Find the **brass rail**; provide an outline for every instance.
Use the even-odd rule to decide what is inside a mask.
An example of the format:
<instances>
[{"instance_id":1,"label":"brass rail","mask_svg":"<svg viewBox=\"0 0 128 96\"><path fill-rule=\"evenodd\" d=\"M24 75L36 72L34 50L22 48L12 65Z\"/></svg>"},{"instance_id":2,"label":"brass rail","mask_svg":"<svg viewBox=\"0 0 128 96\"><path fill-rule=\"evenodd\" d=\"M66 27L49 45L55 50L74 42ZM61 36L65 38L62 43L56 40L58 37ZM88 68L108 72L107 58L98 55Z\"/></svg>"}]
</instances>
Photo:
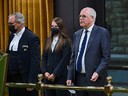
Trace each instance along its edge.
<instances>
[{"instance_id":1,"label":"brass rail","mask_svg":"<svg viewBox=\"0 0 128 96\"><path fill-rule=\"evenodd\" d=\"M57 85L45 84L40 81L44 78L43 77L42 74L39 74L38 76L39 82L36 84L30 83L32 84L24 83L6 83L6 87L16 87L29 88L27 87L32 88L36 88L34 89L38 90L38 96L43 96L42 92L44 91L42 90L49 89L53 89L68 90L79 90L94 91L104 91L107 95L108 96L112 96L112 93L117 92L123 92L128 93L128 88L116 87L112 86L111 84L112 78L111 76L107 77L108 85L106 85L103 87L88 86L71 86Z\"/></svg>"},{"instance_id":2,"label":"brass rail","mask_svg":"<svg viewBox=\"0 0 128 96\"><path fill-rule=\"evenodd\" d=\"M31 82L31 84L25 83L6 83L6 87L15 87L28 88L36 88L36 84L32 84Z\"/></svg>"}]
</instances>

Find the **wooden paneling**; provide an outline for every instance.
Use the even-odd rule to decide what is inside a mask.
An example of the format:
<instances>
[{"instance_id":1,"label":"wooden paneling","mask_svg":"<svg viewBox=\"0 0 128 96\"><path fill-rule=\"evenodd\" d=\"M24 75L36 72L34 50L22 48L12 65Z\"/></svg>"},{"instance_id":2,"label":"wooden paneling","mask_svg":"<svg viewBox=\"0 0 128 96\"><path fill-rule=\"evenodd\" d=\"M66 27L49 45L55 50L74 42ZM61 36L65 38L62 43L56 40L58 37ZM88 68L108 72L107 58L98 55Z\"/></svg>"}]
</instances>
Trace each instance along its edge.
<instances>
[{"instance_id":1,"label":"wooden paneling","mask_svg":"<svg viewBox=\"0 0 128 96\"><path fill-rule=\"evenodd\" d=\"M3 18L4 18L3 15L4 10L3 9L3 4L2 0L0 0L0 27L1 25L0 32L0 43L1 47L0 45L1 50L4 50L4 34L3 36L4 30L4 25L3 21L4 23Z\"/></svg>"},{"instance_id":2,"label":"wooden paneling","mask_svg":"<svg viewBox=\"0 0 128 96\"><path fill-rule=\"evenodd\" d=\"M25 26L28 26L28 9L27 11L28 7L28 0L22 0L22 14L24 15L25 19Z\"/></svg>"},{"instance_id":3,"label":"wooden paneling","mask_svg":"<svg viewBox=\"0 0 128 96\"><path fill-rule=\"evenodd\" d=\"M12 0L9 0L9 6L8 4L9 8L9 14L12 14L13 9L12 11L13 8L12 7L13 2L12 4Z\"/></svg>"},{"instance_id":4,"label":"wooden paneling","mask_svg":"<svg viewBox=\"0 0 128 96\"><path fill-rule=\"evenodd\" d=\"M28 27L32 32L33 30L33 0L28 0Z\"/></svg>"},{"instance_id":5,"label":"wooden paneling","mask_svg":"<svg viewBox=\"0 0 128 96\"><path fill-rule=\"evenodd\" d=\"M16 11L16 0L12 0L12 5L13 3L12 7L13 5L12 9L13 7L13 13L17 12Z\"/></svg>"},{"instance_id":6,"label":"wooden paneling","mask_svg":"<svg viewBox=\"0 0 128 96\"><path fill-rule=\"evenodd\" d=\"M8 14L9 16L8 12L9 14L8 5L8 0L4 0L4 41L3 39L4 43L3 47L4 45L4 50L6 50L6 46L8 43L8 37L9 33L8 24Z\"/></svg>"}]
</instances>

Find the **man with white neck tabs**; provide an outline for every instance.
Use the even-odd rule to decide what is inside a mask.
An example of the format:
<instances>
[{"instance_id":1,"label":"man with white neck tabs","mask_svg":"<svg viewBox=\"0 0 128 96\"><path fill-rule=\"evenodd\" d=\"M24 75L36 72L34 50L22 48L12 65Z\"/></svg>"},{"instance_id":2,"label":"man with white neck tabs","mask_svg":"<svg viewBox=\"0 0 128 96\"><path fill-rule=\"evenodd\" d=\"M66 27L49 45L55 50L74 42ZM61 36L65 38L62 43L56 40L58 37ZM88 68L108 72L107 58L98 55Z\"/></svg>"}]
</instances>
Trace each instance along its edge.
<instances>
[{"instance_id":1,"label":"man with white neck tabs","mask_svg":"<svg viewBox=\"0 0 128 96\"><path fill-rule=\"evenodd\" d=\"M107 82L106 80L107 74L107 67L109 63L110 59L110 36L108 30L99 26L96 26L95 23L96 17L96 13L94 9L89 7L86 7L81 10L79 17L80 26L83 27L83 28L75 32L73 36L73 43L72 54L70 59L69 70L67 78L67 85L71 85L72 81L76 86L103 86L108 83ZM76 91L77 95L78 96L105 96L107 95L103 92L80 91Z\"/></svg>"},{"instance_id":2,"label":"man with white neck tabs","mask_svg":"<svg viewBox=\"0 0 128 96\"><path fill-rule=\"evenodd\" d=\"M28 29L24 27L25 19L22 13L17 12L10 15L9 16L8 22L9 26L9 29L11 32L9 36L9 39L8 46L6 51L9 55L9 64L8 69L7 80L8 82L21 83L34 83L38 82L37 76L40 72L41 71L40 66L40 41L38 37L32 32ZM9 96L37 96L37 91L33 88L9 88Z\"/></svg>"}]
</instances>

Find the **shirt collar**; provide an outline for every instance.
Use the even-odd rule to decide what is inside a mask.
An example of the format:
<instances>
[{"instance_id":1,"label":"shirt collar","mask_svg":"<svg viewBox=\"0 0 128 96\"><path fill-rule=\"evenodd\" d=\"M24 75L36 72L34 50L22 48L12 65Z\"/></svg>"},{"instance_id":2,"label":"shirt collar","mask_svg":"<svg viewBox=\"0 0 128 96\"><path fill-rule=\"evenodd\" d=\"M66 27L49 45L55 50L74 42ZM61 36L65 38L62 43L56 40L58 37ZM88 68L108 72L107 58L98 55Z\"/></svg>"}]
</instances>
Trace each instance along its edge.
<instances>
[{"instance_id":1,"label":"shirt collar","mask_svg":"<svg viewBox=\"0 0 128 96\"><path fill-rule=\"evenodd\" d=\"M91 33L93 26L94 28L94 24L87 29L89 33L90 31ZM83 32L87 31L85 30L85 28Z\"/></svg>"},{"instance_id":2,"label":"shirt collar","mask_svg":"<svg viewBox=\"0 0 128 96\"><path fill-rule=\"evenodd\" d=\"M59 36L55 37L53 37L53 40L58 40Z\"/></svg>"},{"instance_id":3,"label":"shirt collar","mask_svg":"<svg viewBox=\"0 0 128 96\"><path fill-rule=\"evenodd\" d=\"M23 28L17 35L16 33L13 35L19 36L23 34L25 30L25 27L23 27Z\"/></svg>"}]
</instances>

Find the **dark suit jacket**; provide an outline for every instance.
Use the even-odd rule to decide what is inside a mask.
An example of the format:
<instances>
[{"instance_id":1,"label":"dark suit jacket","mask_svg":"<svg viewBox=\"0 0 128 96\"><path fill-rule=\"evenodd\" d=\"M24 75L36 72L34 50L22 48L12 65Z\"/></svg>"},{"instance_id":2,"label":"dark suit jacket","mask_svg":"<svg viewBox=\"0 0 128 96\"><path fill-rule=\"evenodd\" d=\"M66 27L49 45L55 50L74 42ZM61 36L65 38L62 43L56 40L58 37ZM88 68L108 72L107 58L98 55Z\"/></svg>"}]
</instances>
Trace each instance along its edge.
<instances>
[{"instance_id":1,"label":"dark suit jacket","mask_svg":"<svg viewBox=\"0 0 128 96\"><path fill-rule=\"evenodd\" d=\"M109 32L105 29L101 27L94 25L94 26L91 33L88 43L85 56L85 68L87 80L87 84L90 86L103 86L105 83L107 75L107 67L109 63L110 59L110 37ZM69 66L68 78L66 79L70 80L74 80L72 81L75 82L75 76L76 64L76 60L78 52L79 46L80 41L83 30L84 29L82 29L78 30L78 31L74 33L73 40L73 44L72 53ZM96 72L99 74L99 77L96 82L92 82L90 81L91 77L95 71Z\"/></svg>"},{"instance_id":2,"label":"dark suit jacket","mask_svg":"<svg viewBox=\"0 0 128 96\"><path fill-rule=\"evenodd\" d=\"M19 42L17 54L18 63L20 72L24 80L24 82L37 82L38 79L37 78L38 73L39 75L40 69L40 41L38 37L32 32L29 29L25 28L25 30ZM11 52L9 50L10 41L11 42L14 36L13 33L10 33L9 37L9 41L8 46L6 51L7 53ZM27 47L23 46L25 45L29 47Z\"/></svg>"},{"instance_id":3,"label":"dark suit jacket","mask_svg":"<svg viewBox=\"0 0 128 96\"><path fill-rule=\"evenodd\" d=\"M53 50L53 54L51 50L50 49L47 53L45 50L45 48L46 44L45 44L43 53L42 58L42 73L44 74L45 72L49 72L51 74L53 73L55 76L59 78L65 75L67 76L67 66L70 60L71 50L71 46L68 40L67 39L64 45L63 43L62 50L61 48L58 52L54 51ZM46 41L47 43L47 40Z\"/></svg>"}]
</instances>

